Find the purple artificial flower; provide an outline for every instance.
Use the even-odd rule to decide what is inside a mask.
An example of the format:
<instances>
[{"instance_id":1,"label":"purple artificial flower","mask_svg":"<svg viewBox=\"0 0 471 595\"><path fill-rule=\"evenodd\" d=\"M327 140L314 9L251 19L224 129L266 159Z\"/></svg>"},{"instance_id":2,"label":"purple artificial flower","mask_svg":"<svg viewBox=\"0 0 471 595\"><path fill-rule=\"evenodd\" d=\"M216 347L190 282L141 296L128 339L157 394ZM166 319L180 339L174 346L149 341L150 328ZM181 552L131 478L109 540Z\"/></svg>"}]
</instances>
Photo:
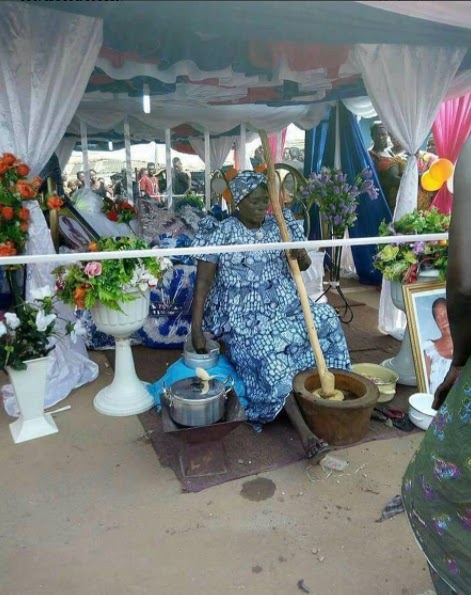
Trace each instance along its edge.
<instances>
[{"instance_id":1,"label":"purple artificial flower","mask_svg":"<svg viewBox=\"0 0 471 595\"><path fill-rule=\"evenodd\" d=\"M329 207L333 214L334 213L336 212L336 208L334 204L330 204Z\"/></svg>"},{"instance_id":2,"label":"purple artificial flower","mask_svg":"<svg viewBox=\"0 0 471 595\"><path fill-rule=\"evenodd\" d=\"M344 220L340 215L336 215L334 218L334 225L339 226L343 224L344 224Z\"/></svg>"},{"instance_id":3,"label":"purple artificial flower","mask_svg":"<svg viewBox=\"0 0 471 595\"><path fill-rule=\"evenodd\" d=\"M362 193L367 192L374 187L373 181L371 179L367 179L369 180L364 181L360 189L361 194Z\"/></svg>"},{"instance_id":4,"label":"purple artificial flower","mask_svg":"<svg viewBox=\"0 0 471 595\"><path fill-rule=\"evenodd\" d=\"M333 190L333 194L336 196L338 196L340 193L340 188L336 186L334 186Z\"/></svg>"},{"instance_id":5,"label":"purple artificial flower","mask_svg":"<svg viewBox=\"0 0 471 595\"><path fill-rule=\"evenodd\" d=\"M372 178L373 174L372 170L370 168L366 168L361 172L361 176L363 179L367 179Z\"/></svg>"},{"instance_id":6,"label":"purple artificial flower","mask_svg":"<svg viewBox=\"0 0 471 595\"><path fill-rule=\"evenodd\" d=\"M321 176L319 181L323 184L327 184L329 182L330 184L330 181L328 177L324 172Z\"/></svg>"},{"instance_id":7,"label":"purple artificial flower","mask_svg":"<svg viewBox=\"0 0 471 595\"><path fill-rule=\"evenodd\" d=\"M356 210L356 206L357 205L353 204L348 207L348 212L351 213L355 212Z\"/></svg>"},{"instance_id":8,"label":"purple artificial flower","mask_svg":"<svg viewBox=\"0 0 471 595\"><path fill-rule=\"evenodd\" d=\"M338 176L339 181L343 183L344 181L345 183L347 179L347 175L346 174L342 174Z\"/></svg>"},{"instance_id":9,"label":"purple artificial flower","mask_svg":"<svg viewBox=\"0 0 471 595\"><path fill-rule=\"evenodd\" d=\"M425 251L425 242L421 241L417 241L419 242L415 242L412 250L414 254L414 255L418 255Z\"/></svg>"}]
</instances>

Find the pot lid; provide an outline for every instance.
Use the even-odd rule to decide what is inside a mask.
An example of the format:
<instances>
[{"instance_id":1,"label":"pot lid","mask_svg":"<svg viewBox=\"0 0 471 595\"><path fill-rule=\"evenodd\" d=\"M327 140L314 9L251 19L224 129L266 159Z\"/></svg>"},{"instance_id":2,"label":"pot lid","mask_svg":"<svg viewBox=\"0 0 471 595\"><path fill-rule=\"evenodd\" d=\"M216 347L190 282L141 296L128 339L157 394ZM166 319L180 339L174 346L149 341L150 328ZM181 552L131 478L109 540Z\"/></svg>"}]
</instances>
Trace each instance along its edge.
<instances>
[{"instance_id":1,"label":"pot lid","mask_svg":"<svg viewBox=\"0 0 471 595\"><path fill-rule=\"evenodd\" d=\"M219 379L212 379L208 381L203 381L197 377L191 377L174 382L169 388L169 391L173 396L185 399L194 400L206 399L212 397L219 396L225 392L225 385Z\"/></svg>"}]
</instances>

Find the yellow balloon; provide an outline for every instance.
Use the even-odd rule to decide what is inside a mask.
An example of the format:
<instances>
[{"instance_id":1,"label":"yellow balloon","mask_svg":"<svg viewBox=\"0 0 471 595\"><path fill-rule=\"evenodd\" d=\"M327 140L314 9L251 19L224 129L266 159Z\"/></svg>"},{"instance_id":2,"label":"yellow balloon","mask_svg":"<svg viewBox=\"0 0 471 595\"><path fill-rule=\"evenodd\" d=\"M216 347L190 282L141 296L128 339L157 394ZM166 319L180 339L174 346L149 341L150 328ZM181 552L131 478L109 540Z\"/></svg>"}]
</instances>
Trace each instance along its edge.
<instances>
[{"instance_id":1,"label":"yellow balloon","mask_svg":"<svg viewBox=\"0 0 471 595\"><path fill-rule=\"evenodd\" d=\"M444 183L453 175L454 167L453 163L449 159L441 158L432 163L428 171L431 177L438 182Z\"/></svg>"},{"instance_id":2,"label":"yellow balloon","mask_svg":"<svg viewBox=\"0 0 471 595\"><path fill-rule=\"evenodd\" d=\"M423 189L430 192L430 191L434 191L439 190L443 183L442 181L438 181L431 177L430 173L429 171L424 173L421 177L421 184Z\"/></svg>"}]
</instances>

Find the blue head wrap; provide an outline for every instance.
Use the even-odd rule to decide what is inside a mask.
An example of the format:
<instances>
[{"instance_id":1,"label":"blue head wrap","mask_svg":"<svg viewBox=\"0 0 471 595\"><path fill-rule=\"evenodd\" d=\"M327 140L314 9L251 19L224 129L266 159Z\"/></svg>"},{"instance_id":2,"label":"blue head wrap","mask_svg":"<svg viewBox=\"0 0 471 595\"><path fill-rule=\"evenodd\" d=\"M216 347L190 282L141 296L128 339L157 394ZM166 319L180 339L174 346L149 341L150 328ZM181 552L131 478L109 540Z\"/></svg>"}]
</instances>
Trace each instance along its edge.
<instances>
[{"instance_id":1,"label":"blue head wrap","mask_svg":"<svg viewBox=\"0 0 471 595\"><path fill-rule=\"evenodd\" d=\"M262 174L250 171L245 171L238 174L234 179L229 182L229 186L236 206L249 194L255 190L259 185L268 183L266 177Z\"/></svg>"}]
</instances>

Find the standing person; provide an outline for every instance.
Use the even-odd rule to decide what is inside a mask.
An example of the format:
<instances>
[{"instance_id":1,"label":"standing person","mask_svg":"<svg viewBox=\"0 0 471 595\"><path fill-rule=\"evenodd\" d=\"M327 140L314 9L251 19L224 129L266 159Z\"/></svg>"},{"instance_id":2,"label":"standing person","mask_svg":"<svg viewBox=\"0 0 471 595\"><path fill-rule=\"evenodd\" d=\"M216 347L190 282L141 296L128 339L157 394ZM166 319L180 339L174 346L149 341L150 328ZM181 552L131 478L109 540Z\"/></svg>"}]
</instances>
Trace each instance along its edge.
<instances>
[{"instance_id":1,"label":"standing person","mask_svg":"<svg viewBox=\"0 0 471 595\"><path fill-rule=\"evenodd\" d=\"M90 172L90 188L94 193L98 195L102 198L106 198L107 192L106 194L106 189L104 181L102 178L98 179L97 176L96 171L92 169Z\"/></svg>"},{"instance_id":2,"label":"standing person","mask_svg":"<svg viewBox=\"0 0 471 595\"><path fill-rule=\"evenodd\" d=\"M395 154L389 146L389 137L388 132L381 122L374 122L370 130L373 142L373 146L369 151L370 156L377 172L379 181L387 200L392 213L394 213L397 195L403 171L404 161L402 157Z\"/></svg>"},{"instance_id":3,"label":"standing person","mask_svg":"<svg viewBox=\"0 0 471 595\"><path fill-rule=\"evenodd\" d=\"M183 165L179 157L174 157L172 163L173 161L173 194L178 195L182 195L188 193L191 189L191 177L189 173L183 170Z\"/></svg>"},{"instance_id":4,"label":"standing person","mask_svg":"<svg viewBox=\"0 0 471 595\"><path fill-rule=\"evenodd\" d=\"M78 171L76 175L77 179L77 190L80 190L85 187L85 176L84 171Z\"/></svg>"},{"instance_id":5,"label":"standing person","mask_svg":"<svg viewBox=\"0 0 471 595\"><path fill-rule=\"evenodd\" d=\"M147 168L143 168L140 170L139 185L139 191L140 195L150 198L161 203L161 199L159 191L159 185L158 180L155 176L155 172L156 172L154 163L148 163Z\"/></svg>"},{"instance_id":6,"label":"standing person","mask_svg":"<svg viewBox=\"0 0 471 595\"><path fill-rule=\"evenodd\" d=\"M292 382L296 374L315 365L298 294L283 250L246 253L226 253L196 256L198 260L191 333L193 346L198 353L205 353L206 343L203 327L218 339L223 341L228 351L228 356L245 385L248 403L246 411L249 420L256 425L272 421L284 407L297 430L307 457L319 461L328 448L325 442L313 435L304 422L292 392ZM229 184L237 211L219 224L212 216L203 220L192 246L250 244L282 241L276 218L267 214L269 195L265 176L246 170L237 175ZM350 369L350 360L345 337L334 309L329 305L312 303L311 307L327 367ZM293 240L305 239L299 225L288 209L284 212ZM301 270L306 270L311 262L306 250L291 250L290 257L298 260Z\"/></svg>"},{"instance_id":7,"label":"standing person","mask_svg":"<svg viewBox=\"0 0 471 595\"><path fill-rule=\"evenodd\" d=\"M433 406L438 412L426 433L404 476L402 492L404 505L419 545L423 551L429 564L436 592L440 595L456 593L471 594L471 323L471 269L469 265L469 255L471 251L471 202L468 197L471 186L471 137L461 152L455 171L454 184L454 202L449 233L449 256L446 287L448 316L454 348L451 364L445 379L436 391Z\"/></svg>"}]
</instances>

